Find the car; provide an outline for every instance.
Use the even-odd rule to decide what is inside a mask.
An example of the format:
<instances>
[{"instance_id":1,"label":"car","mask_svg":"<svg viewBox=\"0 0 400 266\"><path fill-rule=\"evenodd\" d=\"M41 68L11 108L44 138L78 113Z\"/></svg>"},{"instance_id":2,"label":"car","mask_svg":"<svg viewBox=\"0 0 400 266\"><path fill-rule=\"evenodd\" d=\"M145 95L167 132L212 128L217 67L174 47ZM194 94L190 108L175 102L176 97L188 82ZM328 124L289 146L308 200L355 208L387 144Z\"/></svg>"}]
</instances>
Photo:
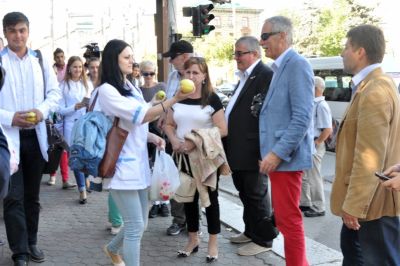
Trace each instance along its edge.
<instances>
[{"instance_id":1,"label":"car","mask_svg":"<svg viewBox=\"0 0 400 266\"><path fill-rule=\"evenodd\" d=\"M235 85L231 83L224 83L216 87L218 91L219 91L229 97L230 96L232 96L234 90L236 85Z\"/></svg>"},{"instance_id":2,"label":"car","mask_svg":"<svg viewBox=\"0 0 400 266\"><path fill-rule=\"evenodd\" d=\"M230 99L229 98L229 97L220 91L218 90L216 90L216 93L220 99L221 102L224 108L225 109L228 104Z\"/></svg>"}]
</instances>

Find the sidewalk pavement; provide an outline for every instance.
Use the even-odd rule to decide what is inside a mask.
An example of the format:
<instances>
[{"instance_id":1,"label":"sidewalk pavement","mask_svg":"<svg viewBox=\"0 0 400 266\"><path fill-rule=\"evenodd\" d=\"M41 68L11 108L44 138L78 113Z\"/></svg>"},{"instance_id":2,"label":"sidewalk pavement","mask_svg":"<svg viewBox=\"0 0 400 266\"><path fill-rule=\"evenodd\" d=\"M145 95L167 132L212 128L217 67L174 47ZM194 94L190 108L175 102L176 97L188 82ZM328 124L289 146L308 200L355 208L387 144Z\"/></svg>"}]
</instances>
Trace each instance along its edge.
<instances>
[{"instance_id":1,"label":"sidewalk pavement","mask_svg":"<svg viewBox=\"0 0 400 266\"><path fill-rule=\"evenodd\" d=\"M44 252L46 256L46 262L39 264L32 262L28 265L39 265L46 266L55 265L59 266L76 265L112 265L110 260L103 254L102 248L112 237L105 228L107 217L107 192L93 192L88 195L88 202L85 206L78 203L79 194L76 189L68 190L61 189L60 177L58 175L56 186L47 186L48 175L44 175L41 190L41 200L42 210L40 216L38 239L38 245ZM187 258L180 259L176 257L178 249L183 249L187 239L187 234L183 233L177 236L167 236L165 232L171 221L171 217L159 217L149 220L149 225L142 239L141 264L145 266L168 265L206 265L205 260L207 253L207 244L208 236L205 218L203 214L201 229L203 233L199 252ZM219 260L212 265L284 265L284 259L272 252L263 253L256 256L242 257L237 255L236 251L239 246L229 243L229 237L235 233L228 227L222 226L219 238ZM7 244L0 248L0 265L12 265L11 254ZM0 238L6 240L4 222L1 210L0 219ZM243 217L237 217L240 221Z\"/></svg>"}]
</instances>

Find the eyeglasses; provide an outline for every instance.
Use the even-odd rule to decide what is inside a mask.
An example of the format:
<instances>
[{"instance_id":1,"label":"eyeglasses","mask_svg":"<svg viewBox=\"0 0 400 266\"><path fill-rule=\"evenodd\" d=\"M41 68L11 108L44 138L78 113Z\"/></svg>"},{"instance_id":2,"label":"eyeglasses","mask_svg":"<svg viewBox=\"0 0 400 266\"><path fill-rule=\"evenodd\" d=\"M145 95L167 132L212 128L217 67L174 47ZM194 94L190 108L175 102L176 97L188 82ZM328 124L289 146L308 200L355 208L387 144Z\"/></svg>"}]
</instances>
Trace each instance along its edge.
<instances>
[{"instance_id":1,"label":"eyeglasses","mask_svg":"<svg viewBox=\"0 0 400 266\"><path fill-rule=\"evenodd\" d=\"M270 37L277 34L282 33L280 32L270 32L268 33L262 33L261 35L261 39L265 41L269 39L269 37Z\"/></svg>"},{"instance_id":2,"label":"eyeglasses","mask_svg":"<svg viewBox=\"0 0 400 266\"><path fill-rule=\"evenodd\" d=\"M141 72L141 74L145 77L150 76L154 76L155 74L155 72Z\"/></svg>"},{"instance_id":3,"label":"eyeglasses","mask_svg":"<svg viewBox=\"0 0 400 266\"><path fill-rule=\"evenodd\" d=\"M236 51L231 55L233 56L240 57L246 54L248 54L252 52L253 51L248 51L244 52L240 51Z\"/></svg>"}]
</instances>

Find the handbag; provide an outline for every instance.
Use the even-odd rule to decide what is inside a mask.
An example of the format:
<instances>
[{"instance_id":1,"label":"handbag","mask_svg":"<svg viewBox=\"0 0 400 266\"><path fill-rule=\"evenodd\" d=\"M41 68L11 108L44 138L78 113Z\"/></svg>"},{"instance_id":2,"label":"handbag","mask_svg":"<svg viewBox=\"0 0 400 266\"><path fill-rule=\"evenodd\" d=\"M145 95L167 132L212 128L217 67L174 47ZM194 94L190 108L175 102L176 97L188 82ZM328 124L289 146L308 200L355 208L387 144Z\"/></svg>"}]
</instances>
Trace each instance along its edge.
<instances>
[{"instance_id":1,"label":"handbag","mask_svg":"<svg viewBox=\"0 0 400 266\"><path fill-rule=\"evenodd\" d=\"M45 120L47 135L48 145L48 149L47 151L48 155L48 159L43 170L43 174L50 174L54 173L57 169L59 165L63 151L69 149L68 145L61 134L56 128L53 123L49 118Z\"/></svg>"},{"instance_id":2,"label":"handbag","mask_svg":"<svg viewBox=\"0 0 400 266\"><path fill-rule=\"evenodd\" d=\"M189 170L188 164L186 158L183 154L180 154L179 157L178 162L179 176L180 180L180 184L176 191L175 192L174 198L177 202L182 203L186 203L193 202L195 193L196 191L196 183L194 178L182 170L182 159L184 162L186 171L188 168Z\"/></svg>"},{"instance_id":3,"label":"handbag","mask_svg":"<svg viewBox=\"0 0 400 266\"><path fill-rule=\"evenodd\" d=\"M113 125L107 134L106 141L106 146L104 154L102 159L100 162L98 169L98 176L105 178L110 178L114 176L116 167L116 163L118 159L127 137L129 133L128 131L123 129L118 126L119 122L119 118L115 116L114 120Z\"/></svg>"}]
</instances>

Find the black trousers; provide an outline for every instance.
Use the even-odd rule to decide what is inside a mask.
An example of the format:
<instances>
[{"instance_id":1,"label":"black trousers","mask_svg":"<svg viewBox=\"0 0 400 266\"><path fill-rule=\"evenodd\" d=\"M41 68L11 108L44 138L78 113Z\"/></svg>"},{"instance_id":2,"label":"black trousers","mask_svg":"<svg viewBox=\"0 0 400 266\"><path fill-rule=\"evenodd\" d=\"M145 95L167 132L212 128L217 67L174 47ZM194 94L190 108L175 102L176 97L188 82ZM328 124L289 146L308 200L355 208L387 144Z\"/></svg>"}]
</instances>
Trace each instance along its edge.
<instances>
[{"instance_id":1,"label":"black trousers","mask_svg":"<svg viewBox=\"0 0 400 266\"><path fill-rule=\"evenodd\" d=\"M218 197L218 181L216 190L212 191L208 187L208 193L210 201L210 206L205 208L206 212L206 216L208 228L208 234L218 234L221 230L220 215ZM188 203L184 203L184 208L185 212L188 232L197 232L199 229L199 205L198 201L199 199L199 195L198 191L196 191L193 202Z\"/></svg>"},{"instance_id":2,"label":"black trousers","mask_svg":"<svg viewBox=\"0 0 400 266\"><path fill-rule=\"evenodd\" d=\"M41 177L45 165L45 161L42 156L35 130L20 130L20 161L18 171L11 176L9 192L3 203L4 207L4 217L8 242L13 255L11 256L14 260L18 258L25 258L28 254L28 245L36 245L39 219L40 204L39 200Z\"/></svg>"},{"instance_id":3,"label":"black trousers","mask_svg":"<svg viewBox=\"0 0 400 266\"><path fill-rule=\"evenodd\" d=\"M244 206L243 213L243 220L245 224L245 229L244 234L248 237L255 243L261 246L267 247L271 246L272 242L264 239L258 235L255 229L258 222L264 218L271 215L271 207L270 198L268 194L268 177L259 173L258 171L233 171L232 175L234 184L239 193L239 196Z\"/></svg>"}]
</instances>

